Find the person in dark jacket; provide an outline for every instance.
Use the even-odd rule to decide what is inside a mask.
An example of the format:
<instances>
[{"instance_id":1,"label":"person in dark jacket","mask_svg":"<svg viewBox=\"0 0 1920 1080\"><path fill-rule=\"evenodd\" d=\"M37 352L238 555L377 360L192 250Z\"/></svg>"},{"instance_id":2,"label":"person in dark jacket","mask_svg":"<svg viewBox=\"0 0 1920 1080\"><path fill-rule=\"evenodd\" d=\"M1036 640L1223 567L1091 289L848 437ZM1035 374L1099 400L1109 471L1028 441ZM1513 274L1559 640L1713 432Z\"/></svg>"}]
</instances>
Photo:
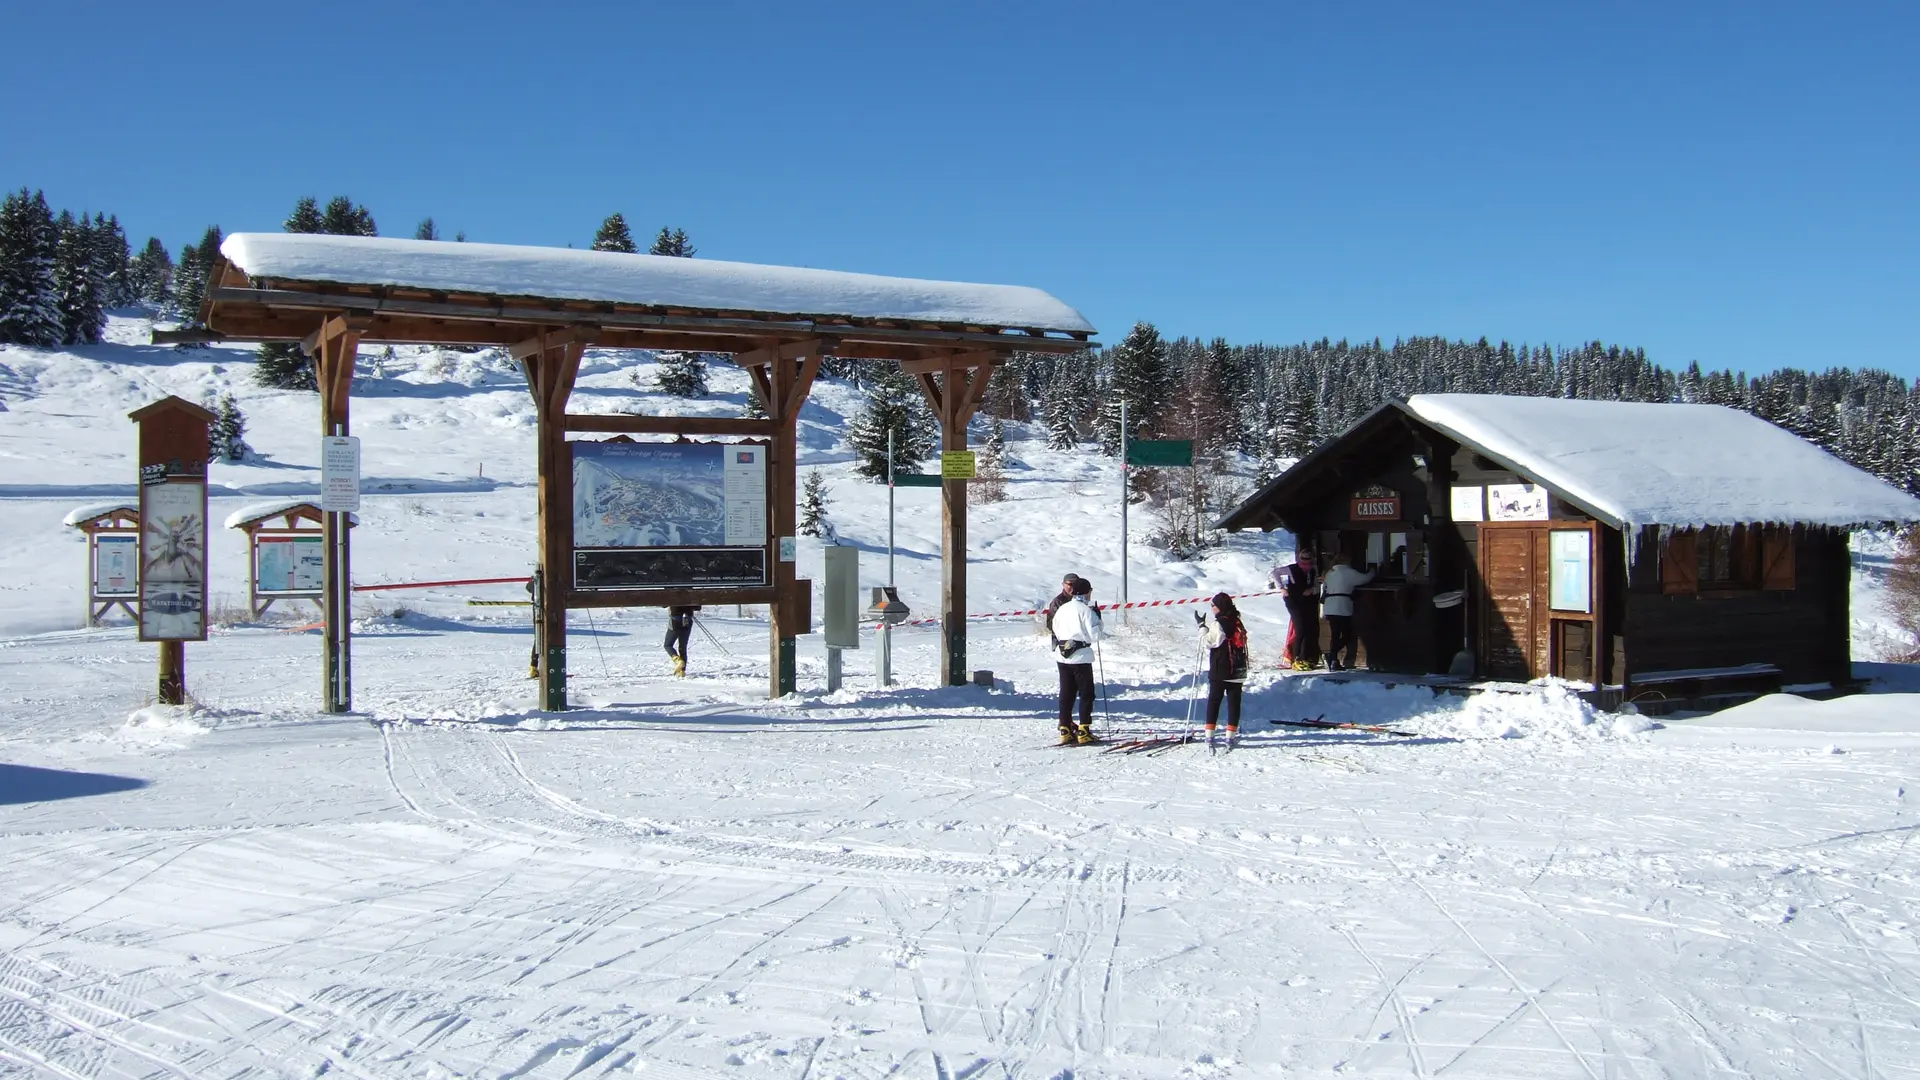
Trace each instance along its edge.
<instances>
[{"instance_id":1,"label":"person in dark jacket","mask_svg":"<svg viewBox=\"0 0 1920 1080\"><path fill-rule=\"evenodd\" d=\"M699 610L699 606L672 606L669 610L669 620L664 642L664 646L671 659L675 676L685 676L688 656L687 648L694 622L694 613Z\"/></svg>"},{"instance_id":2,"label":"person in dark jacket","mask_svg":"<svg viewBox=\"0 0 1920 1080\"><path fill-rule=\"evenodd\" d=\"M1241 616L1229 593L1220 592L1212 598L1210 612L1196 615L1204 644L1208 650L1208 700L1204 731L1210 746L1213 742L1221 705L1224 699L1227 707L1227 746L1236 745L1240 726L1243 685L1248 673L1247 637Z\"/></svg>"},{"instance_id":3,"label":"person in dark jacket","mask_svg":"<svg viewBox=\"0 0 1920 1080\"><path fill-rule=\"evenodd\" d=\"M1282 664L1295 670L1311 670L1317 665L1319 654L1319 627L1320 617L1317 569L1309 551L1302 549L1296 553L1294 561L1273 571L1272 578L1274 586L1283 592L1283 599L1289 615L1289 625L1282 657Z\"/></svg>"}]
</instances>

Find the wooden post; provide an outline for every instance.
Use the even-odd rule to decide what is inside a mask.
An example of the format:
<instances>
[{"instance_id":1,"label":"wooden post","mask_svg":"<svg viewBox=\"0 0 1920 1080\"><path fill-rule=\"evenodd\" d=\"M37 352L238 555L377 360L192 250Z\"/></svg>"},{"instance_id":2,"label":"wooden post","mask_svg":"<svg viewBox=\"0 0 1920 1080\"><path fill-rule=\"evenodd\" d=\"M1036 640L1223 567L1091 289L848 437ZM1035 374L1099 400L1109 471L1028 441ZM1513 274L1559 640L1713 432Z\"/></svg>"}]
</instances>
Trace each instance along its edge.
<instances>
[{"instance_id":1,"label":"wooden post","mask_svg":"<svg viewBox=\"0 0 1920 1080\"><path fill-rule=\"evenodd\" d=\"M164 705L183 705L187 703L184 652L184 643L180 641L163 641L159 646L158 703Z\"/></svg>"},{"instance_id":2,"label":"wooden post","mask_svg":"<svg viewBox=\"0 0 1920 1080\"><path fill-rule=\"evenodd\" d=\"M771 349L763 389L769 416L777 425L769 452L771 521L769 545L775 600L770 606L769 657L769 695L774 699L797 691L797 636L809 628L798 625L803 611L810 611L810 604L801 604L796 593L796 563L781 559L782 543L797 536L797 419L830 343L816 339L789 347Z\"/></svg>"},{"instance_id":3,"label":"wooden post","mask_svg":"<svg viewBox=\"0 0 1920 1080\"><path fill-rule=\"evenodd\" d=\"M585 349L598 335L592 328L578 328L543 333L511 347L510 354L523 362L536 406L540 585L536 600L536 658L542 710L563 712L567 707L567 612L573 577L573 497L572 458L566 439L565 412Z\"/></svg>"},{"instance_id":4,"label":"wooden post","mask_svg":"<svg viewBox=\"0 0 1920 1080\"><path fill-rule=\"evenodd\" d=\"M942 672L945 685L965 685L969 681L966 655L967 547L968 480L949 480L942 484ZM942 451L966 450L967 427L1001 358L991 353L966 353L944 356L935 372L922 370L924 361L910 366L942 426ZM938 386L933 376L939 374Z\"/></svg>"},{"instance_id":5,"label":"wooden post","mask_svg":"<svg viewBox=\"0 0 1920 1080\"><path fill-rule=\"evenodd\" d=\"M322 517L324 580L321 605L323 620L323 711L330 713L350 712L352 699L350 622L352 605L350 535L346 512L326 512ZM314 359L321 406L321 437L349 435L349 398L361 328L366 324L360 318L341 315L331 317L302 343L302 349Z\"/></svg>"}]
</instances>

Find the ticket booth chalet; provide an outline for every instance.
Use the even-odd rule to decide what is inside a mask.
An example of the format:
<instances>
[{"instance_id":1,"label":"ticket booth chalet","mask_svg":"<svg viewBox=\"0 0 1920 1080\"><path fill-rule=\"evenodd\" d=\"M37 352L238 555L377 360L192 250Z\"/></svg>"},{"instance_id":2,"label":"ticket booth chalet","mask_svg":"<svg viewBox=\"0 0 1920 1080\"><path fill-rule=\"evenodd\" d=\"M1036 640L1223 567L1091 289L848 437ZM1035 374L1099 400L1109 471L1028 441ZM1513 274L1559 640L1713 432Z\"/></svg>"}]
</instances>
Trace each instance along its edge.
<instances>
[{"instance_id":1,"label":"ticket booth chalet","mask_svg":"<svg viewBox=\"0 0 1920 1080\"><path fill-rule=\"evenodd\" d=\"M1850 680L1850 529L1920 521L1920 502L1749 413L1721 407L1449 394L1390 401L1292 467L1225 518L1220 527L1290 530L1324 570L1338 552L1376 576L1354 595L1360 667L1376 671L1525 681L1550 676L1609 690L1614 701L1634 688L1742 679L1762 689L1788 684L1844 684Z\"/></svg>"}]
</instances>

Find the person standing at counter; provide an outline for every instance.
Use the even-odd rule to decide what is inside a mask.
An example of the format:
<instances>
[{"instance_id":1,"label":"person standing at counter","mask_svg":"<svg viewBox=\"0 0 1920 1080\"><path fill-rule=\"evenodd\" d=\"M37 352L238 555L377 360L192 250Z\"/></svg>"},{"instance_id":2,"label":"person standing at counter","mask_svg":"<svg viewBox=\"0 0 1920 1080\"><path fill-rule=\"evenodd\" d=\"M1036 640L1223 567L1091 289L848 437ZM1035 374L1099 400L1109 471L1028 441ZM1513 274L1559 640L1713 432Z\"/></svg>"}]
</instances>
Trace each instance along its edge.
<instances>
[{"instance_id":1,"label":"person standing at counter","mask_svg":"<svg viewBox=\"0 0 1920 1080\"><path fill-rule=\"evenodd\" d=\"M1352 567L1350 555L1341 553L1334 556L1334 566L1327 574L1321 585L1324 612L1330 627L1330 639L1327 659L1329 671L1352 670L1356 658L1357 642L1353 625L1353 595L1355 590L1373 580L1376 571L1358 571Z\"/></svg>"},{"instance_id":2,"label":"person standing at counter","mask_svg":"<svg viewBox=\"0 0 1920 1080\"><path fill-rule=\"evenodd\" d=\"M1296 670L1311 670L1318 661L1319 623L1318 573L1310 553L1303 549L1296 552L1294 562L1274 568L1271 577L1274 587L1283 591L1283 600L1289 615L1289 625L1282 655L1282 665Z\"/></svg>"}]
</instances>

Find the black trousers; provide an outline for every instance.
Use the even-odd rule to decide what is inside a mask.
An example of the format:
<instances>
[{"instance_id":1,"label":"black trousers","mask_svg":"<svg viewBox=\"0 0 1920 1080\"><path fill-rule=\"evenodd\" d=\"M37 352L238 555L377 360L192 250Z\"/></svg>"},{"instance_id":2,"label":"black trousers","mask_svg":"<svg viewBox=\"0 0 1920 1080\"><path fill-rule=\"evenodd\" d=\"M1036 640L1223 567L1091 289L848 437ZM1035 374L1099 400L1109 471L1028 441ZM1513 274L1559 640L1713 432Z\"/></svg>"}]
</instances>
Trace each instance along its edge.
<instances>
[{"instance_id":1,"label":"black trousers","mask_svg":"<svg viewBox=\"0 0 1920 1080\"><path fill-rule=\"evenodd\" d=\"M1330 638L1328 658L1330 667L1337 662L1342 668L1351 669L1354 665L1358 643L1351 616L1326 615L1330 628Z\"/></svg>"},{"instance_id":2,"label":"black trousers","mask_svg":"<svg viewBox=\"0 0 1920 1080\"><path fill-rule=\"evenodd\" d=\"M1057 663L1060 681L1059 702L1059 725L1063 730L1072 727L1074 706L1077 700L1079 725L1084 728L1090 728L1095 696L1095 685L1092 665Z\"/></svg>"},{"instance_id":3,"label":"black trousers","mask_svg":"<svg viewBox=\"0 0 1920 1080\"><path fill-rule=\"evenodd\" d=\"M679 620L670 618L664 641L664 647L669 655L678 657L684 661L687 657L687 648L692 628L692 621L690 616L684 624L680 624Z\"/></svg>"},{"instance_id":4,"label":"black trousers","mask_svg":"<svg viewBox=\"0 0 1920 1080\"><path fill-rule=\"evenodd\" d=\"M1319 613L1317 600L1309 596L1284 601L1290 620L1289 635L1293 645L1292 659L1312 665L1319 659Z\"/></svg>"},{"instance_id":5,"label":"black trousers","mask_svg":"<svg viewBox=\"0 0 1920 1080\"><path fill-rule=\"evenodd\" d=\"M1223 697L1227 706L1227 727L1236 730L1240 727L1243 683L1231 682L1210 679L1206 717L1206 724L1210 729L1216 725Z\"/></svg>"}]
</instances>

